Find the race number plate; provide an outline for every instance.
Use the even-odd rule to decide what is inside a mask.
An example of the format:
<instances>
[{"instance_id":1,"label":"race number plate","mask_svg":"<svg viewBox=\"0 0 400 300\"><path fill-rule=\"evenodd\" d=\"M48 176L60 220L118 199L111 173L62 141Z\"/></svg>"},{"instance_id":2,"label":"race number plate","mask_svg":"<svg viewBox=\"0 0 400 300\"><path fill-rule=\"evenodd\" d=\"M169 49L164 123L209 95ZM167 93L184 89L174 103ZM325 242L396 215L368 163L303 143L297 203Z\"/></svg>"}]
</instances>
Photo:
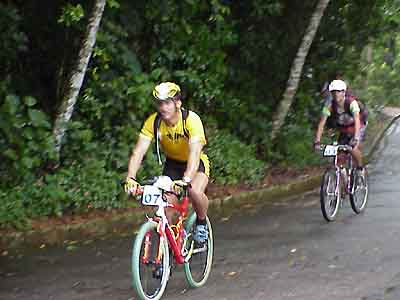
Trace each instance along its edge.
<instances>
[{"instance_id":1,"label":"race number plate","mask_svg":"<svg viewBox=\"0 0 400 300\"><path fill-rule=\"evenodd\" d=\"M142 198L142 204L144 205L157 206L161 204L163 200L162 199L162 193L160 189L152 185L145 185L144 188Z\"/></svg>"},{"instance_id":2,"label":"race number plate","mask_svg":"<svg viewBox=\"0 0 400 300\"><path fill-rule=\"evenodd\" d=\"M322 155L327 156L335 156L337 155L337 151L338 147L333 145L327 145L324 150L324 154Z\"/></svg>"}]
</instances>

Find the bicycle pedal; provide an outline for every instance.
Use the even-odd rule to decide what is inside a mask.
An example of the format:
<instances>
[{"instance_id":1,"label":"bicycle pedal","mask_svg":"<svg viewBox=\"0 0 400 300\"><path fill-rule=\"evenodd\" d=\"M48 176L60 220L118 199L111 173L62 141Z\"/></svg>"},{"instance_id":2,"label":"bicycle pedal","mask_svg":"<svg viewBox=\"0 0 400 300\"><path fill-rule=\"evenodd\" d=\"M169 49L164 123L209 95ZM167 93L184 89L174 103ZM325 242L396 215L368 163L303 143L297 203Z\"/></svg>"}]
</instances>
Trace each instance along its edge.
<instances>
[{"instance_id":1,"label":"bicycle pedal","mask_svg":"<svg viewBox=\"0 0 400 300\"><path fill-rule=\"evenodd\" d=\"M207 252L207 244L205 243L201 243L203 244L199 244L194 248L193 253L194 254L200 253L203 252Z\"/></svg>"}]
</instances>

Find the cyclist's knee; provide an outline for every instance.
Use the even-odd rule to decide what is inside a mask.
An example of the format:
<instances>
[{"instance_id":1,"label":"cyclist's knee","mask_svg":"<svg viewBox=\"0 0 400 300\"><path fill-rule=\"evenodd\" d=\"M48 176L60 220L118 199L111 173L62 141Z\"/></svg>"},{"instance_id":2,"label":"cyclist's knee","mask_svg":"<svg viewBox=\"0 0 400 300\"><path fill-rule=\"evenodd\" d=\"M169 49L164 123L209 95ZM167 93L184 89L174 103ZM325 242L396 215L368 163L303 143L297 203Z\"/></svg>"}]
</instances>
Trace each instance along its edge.
<instances>
[{"instance_id":1,"label":"cyclist's knee","mask_svg":"<svg viewBox=\"0 0 400 300\"><path fill-rule=\"evenodd\" d=\"M203 197L201 196L205 193L204 192L199 186L192 186L189 190L189 196L192 198L199 199L197 198Z\"/></svg>"}]
</instances>

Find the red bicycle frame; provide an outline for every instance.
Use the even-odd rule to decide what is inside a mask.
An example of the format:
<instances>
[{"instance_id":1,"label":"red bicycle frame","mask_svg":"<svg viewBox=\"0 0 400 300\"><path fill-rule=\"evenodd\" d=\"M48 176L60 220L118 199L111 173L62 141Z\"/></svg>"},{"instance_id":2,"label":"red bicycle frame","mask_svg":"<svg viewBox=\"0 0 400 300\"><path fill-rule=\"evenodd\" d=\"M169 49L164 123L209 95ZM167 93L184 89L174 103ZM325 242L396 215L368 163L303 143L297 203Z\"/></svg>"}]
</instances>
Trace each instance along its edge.
<instances>
[{"instance_id":1,"label":"red bicycle frame","mask_svg":"<svg viewBox=\"0 0 400 300\"><path fill-rule=\"evenodd\" d=\"M182 253L184 237L185 233L183 223L187 216L188 212L189 200L187 188L185 188L181 203L167 203L164 207L160 206L159 207L155 217L149 218L149 220L158 223L157 230L159 237L157 255L154 263L159 264L161 261L161 256L162 252L160 248L162 244L161 242L166 238L173 253L175 260L178 264L183 264L185 261L184 253ZM144 253L141 259L144 264L148 262L149 253L151 244L151 235L149 231L145 236L145 242ZM165 207L172 209L178 212L179 214L176 224L170 225L165 215Z\"/></svg>"}]
</instances>

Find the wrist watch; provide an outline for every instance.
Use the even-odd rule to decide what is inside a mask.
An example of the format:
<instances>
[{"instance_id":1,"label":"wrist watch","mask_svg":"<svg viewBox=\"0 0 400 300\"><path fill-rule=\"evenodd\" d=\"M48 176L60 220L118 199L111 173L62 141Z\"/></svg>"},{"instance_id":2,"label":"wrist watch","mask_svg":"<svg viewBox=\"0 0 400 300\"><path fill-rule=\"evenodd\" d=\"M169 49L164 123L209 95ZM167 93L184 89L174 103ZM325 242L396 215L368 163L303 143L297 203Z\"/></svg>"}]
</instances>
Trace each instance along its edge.
<instances>
[{"instance_id":1,"label":"wrist watch","mask_svg":"<svg viewBox=\"0 0 400 300\"><path fill-rule=\"evenodd\" d=\"M182 180L187 183L190 183L191 182L191 178L187 176L183 176Z\"/></svg>"}]
</instances>

